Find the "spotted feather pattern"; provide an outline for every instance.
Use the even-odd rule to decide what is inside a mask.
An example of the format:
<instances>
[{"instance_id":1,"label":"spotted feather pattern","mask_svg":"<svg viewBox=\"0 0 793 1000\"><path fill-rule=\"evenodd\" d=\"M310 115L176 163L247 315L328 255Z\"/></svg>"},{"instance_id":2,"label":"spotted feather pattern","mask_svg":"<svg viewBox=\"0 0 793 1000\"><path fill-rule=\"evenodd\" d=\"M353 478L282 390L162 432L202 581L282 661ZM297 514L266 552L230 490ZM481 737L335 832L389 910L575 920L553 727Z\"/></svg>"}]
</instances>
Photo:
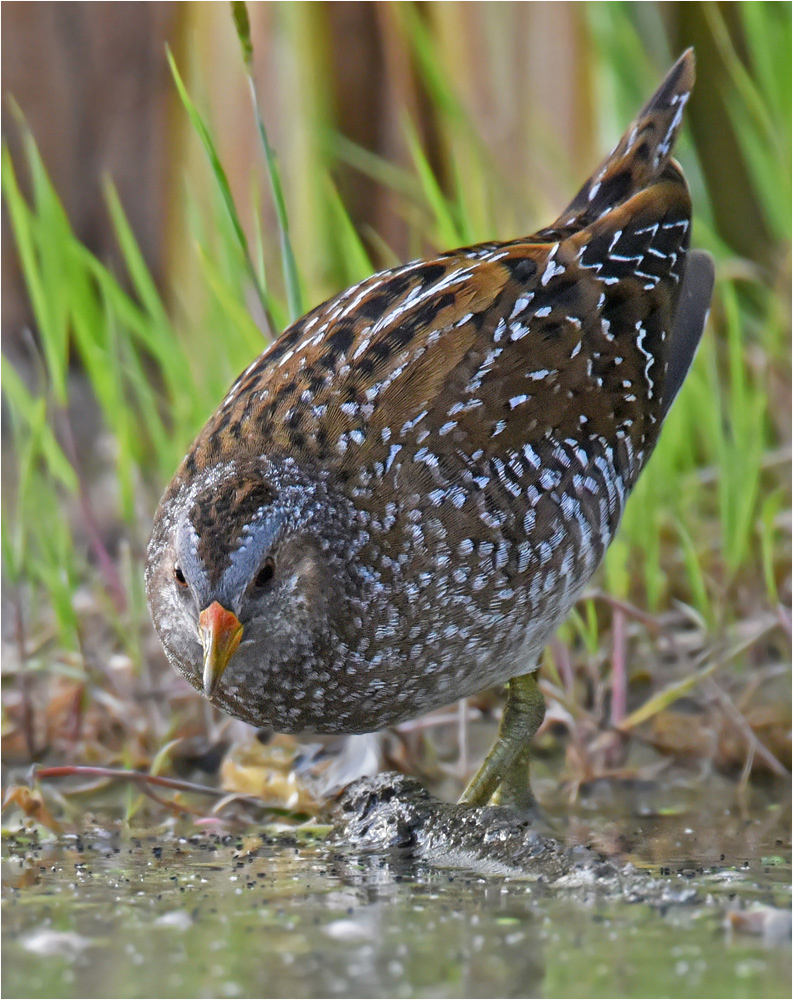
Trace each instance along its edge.
<instances>
[{"instance_id":1,"label":"spotted feather pattern","mask_svg":"<svg viewBox=\"0 0 793 1000\"><path fill-rule=\"evenodd\" d=\"M337 544L344 564L343 613L322 623L321 638L294 663L281 660L219 693L221 704L246 719L284 729L362 730L385 725L534 668L537 655L598 565L617 527L627 497L655 445L663 419L694 353L710 298L713 271L702 255L677 323L687 266L692 203L681 170L670 157L693 81L693 55L682 57L621 141L552 226L526 239L466 247L376 274L319 306L292 326L241 375L188 454L162 505L185 503L193 526L207 524L201 557L219 580L249 528L251 505L260 513L260 492L246 492L237 512L232 501L246 475L266 460L267 487L275 506L284 481L301 501L288 512L297 524L313 524L327 553ZM233 468L233 483L222 488L186 491L219 466ZM172 657L190 677L190 667L177 652ZM294 697L302 682L309 696Z\"/></svg>"}]
</instances>

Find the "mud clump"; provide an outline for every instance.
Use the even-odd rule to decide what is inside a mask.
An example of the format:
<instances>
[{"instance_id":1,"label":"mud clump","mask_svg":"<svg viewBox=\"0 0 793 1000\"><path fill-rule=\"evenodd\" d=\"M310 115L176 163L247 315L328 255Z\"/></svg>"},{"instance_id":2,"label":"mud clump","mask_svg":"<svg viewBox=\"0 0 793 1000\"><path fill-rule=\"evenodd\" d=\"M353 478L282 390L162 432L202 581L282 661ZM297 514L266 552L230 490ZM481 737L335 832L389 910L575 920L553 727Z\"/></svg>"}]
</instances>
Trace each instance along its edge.
<instances>
[{"instance_id":1,"label":"mud clump","mask_svg":"<svg viewBox=\"0 0 793 1000\"><path fill-rule=\"evenodd\" d=\"M523 878L560 889L574 890L579 894L616 898L658 906L702 902L695 887L672 885L669 880L638 871L633 865L609 858L584 845L568 846L538 830L531 820L505 807L473 808L469 806L446 804L432 797L416 779L396 773L385 773L357 780L343 791L334 810L334 835L337 840L355 848L394 852L441 867L470 869L473 873Z\"/></svg>"}]
</instances>

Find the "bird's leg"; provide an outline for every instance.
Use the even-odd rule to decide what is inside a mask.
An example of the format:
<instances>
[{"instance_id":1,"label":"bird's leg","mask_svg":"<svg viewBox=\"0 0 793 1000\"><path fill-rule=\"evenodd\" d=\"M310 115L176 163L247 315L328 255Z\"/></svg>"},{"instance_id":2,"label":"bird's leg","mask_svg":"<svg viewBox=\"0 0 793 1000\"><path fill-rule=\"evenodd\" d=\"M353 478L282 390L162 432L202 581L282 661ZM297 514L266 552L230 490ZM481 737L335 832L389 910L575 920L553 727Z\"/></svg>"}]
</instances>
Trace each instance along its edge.
<instances>
[{"instance_id":1,"label":"bird's leg","mask_svg":"<svg viewBox=\"0 0 793 1000\"><path fill-rule=\"evenodd\" d=\"M544 720L545 704L534 673L514 677L508 684L508 692L496 742L485 760L463 793L460 803L481 807L490 803L508 805L524 810L530 809L534 804L529 777L530 741Z\"/></svg>"},{"instance_id":2,"label":"bird's leg","mask_svg":"<svg viewBox=\"0 0 793 1000\"><path fill-rule=\"evenodd\" d=\"M507 769L504 777L492 796L490 801L492 805L510 807L524 813L536 810L536 802L530 783L530 771L531 747L527 744L519 750L514 759ZM543 703L540 722L545 711Z\"/></svg>"}]
</instances>

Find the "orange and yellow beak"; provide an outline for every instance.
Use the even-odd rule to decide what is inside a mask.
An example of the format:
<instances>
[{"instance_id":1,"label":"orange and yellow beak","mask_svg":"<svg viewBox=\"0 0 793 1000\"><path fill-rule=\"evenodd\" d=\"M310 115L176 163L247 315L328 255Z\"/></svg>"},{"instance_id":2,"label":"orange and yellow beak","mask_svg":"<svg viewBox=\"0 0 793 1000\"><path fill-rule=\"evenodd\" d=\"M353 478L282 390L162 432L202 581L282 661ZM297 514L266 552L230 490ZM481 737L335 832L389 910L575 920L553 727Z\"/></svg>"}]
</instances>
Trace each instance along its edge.
<instances>
[{"instance_id":1,"label":"orange and yellow beak","mask_svg":"<svg viewBox=\"0 0 793 1000\"><path fill-rule=\"evenodd\" d=\"M199 617L199 633L204 652L203 663L203 686L206 697L212 697L227 666L240 643L243 632L243 627L236 615L223 607L219 602L215 601L208 607L202 611Z\"/></svg>"}]
</instances>

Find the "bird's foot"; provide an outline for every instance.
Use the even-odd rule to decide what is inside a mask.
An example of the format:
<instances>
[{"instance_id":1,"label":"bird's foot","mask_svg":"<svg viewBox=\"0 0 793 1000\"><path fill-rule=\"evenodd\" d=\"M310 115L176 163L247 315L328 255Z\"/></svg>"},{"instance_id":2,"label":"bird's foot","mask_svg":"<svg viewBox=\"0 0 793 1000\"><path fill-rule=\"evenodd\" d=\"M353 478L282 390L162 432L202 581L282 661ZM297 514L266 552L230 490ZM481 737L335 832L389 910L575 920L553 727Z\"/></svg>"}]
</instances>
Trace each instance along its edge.
<instances>
[{"instance_id":1,"label":"bird's foot","mask_svg":"<svg viewBox=\"0 0 793 1000\"><path fill-rule=\"evenodd\" d=\"M503 712L497 740L487 757L461 796L460 803L475 806L498 805L507 806L522 813L537 812L537 804L531 789L529 774L530 751L529 743L543 720L545 709L543 698L533 673L513 678L509 683L507 699Z\"/></svg>"}]
</instances>

